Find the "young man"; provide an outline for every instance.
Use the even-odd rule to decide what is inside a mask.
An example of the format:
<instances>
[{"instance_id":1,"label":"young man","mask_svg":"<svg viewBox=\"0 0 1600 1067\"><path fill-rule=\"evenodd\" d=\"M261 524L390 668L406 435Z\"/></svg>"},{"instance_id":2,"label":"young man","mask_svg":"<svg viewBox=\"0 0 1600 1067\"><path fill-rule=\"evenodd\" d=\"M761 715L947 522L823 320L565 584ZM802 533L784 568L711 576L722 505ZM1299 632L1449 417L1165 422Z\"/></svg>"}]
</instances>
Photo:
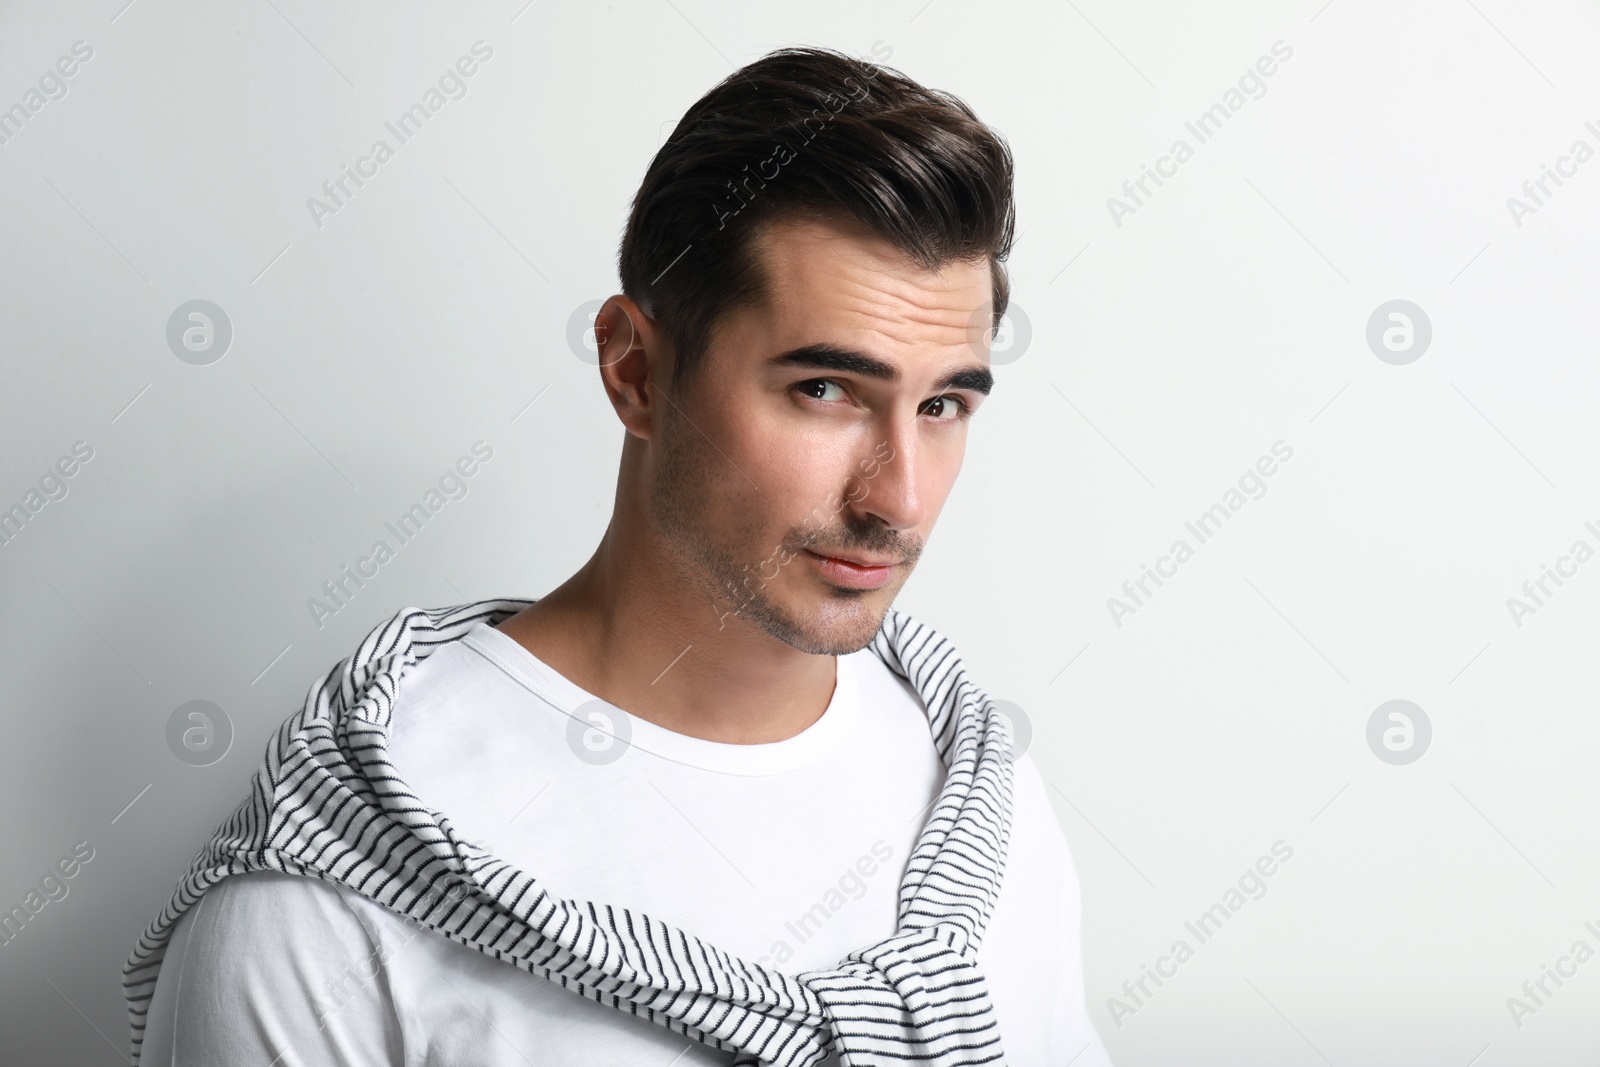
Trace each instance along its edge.
<instances>
[{"instance_id":1,"label":"young man","mask_svg":"<svg viewBox=\"0 0 1600 1067\"><path fill-rule=\"evenodd\" d=\"M596 316L601 381L626 432L611 523L592 558L549 596L398 613L321 682L278 735L246 801L202 853L125 970L137 1050L146 1064L587 1065L986 1063L1051 1067L1109 1063L1084 1007L1076 874L1037 769L943 638L890 606L912 571L961 467L970 420L991 389L987 338L1009 295L1002 263L1012 243L1011 159L1005 144L960 102L884 68L821 49L784 49L736 72L692 107L650 165L620 250L622 290Z\"/></svg>"}]
</instances>

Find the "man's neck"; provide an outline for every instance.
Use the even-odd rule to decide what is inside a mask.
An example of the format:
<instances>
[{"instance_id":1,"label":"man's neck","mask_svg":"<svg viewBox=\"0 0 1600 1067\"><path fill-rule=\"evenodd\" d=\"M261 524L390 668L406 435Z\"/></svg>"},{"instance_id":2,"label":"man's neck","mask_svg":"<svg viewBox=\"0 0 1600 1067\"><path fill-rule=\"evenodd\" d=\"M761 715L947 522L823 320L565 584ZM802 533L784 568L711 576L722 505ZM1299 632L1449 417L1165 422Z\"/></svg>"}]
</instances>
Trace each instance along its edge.
<instances>
[{"instance_id":1,"label":"man's neck","mask_svg":"<svg viewBox=\"0 0 1600 1067\"><path fill-rule=\"evenodd\" d=\"M754 744L787 740L818 721L831 701L836 677L835 657L803 653L771 637L744 618L730 614L723 617L698 593L680 582L660 579L668 568L618 566L618 553L610 551L610 532L585 567L536 603L496 627L575 685L634 716L674 732L721 743Z\"/></svg>"}]
</instances>

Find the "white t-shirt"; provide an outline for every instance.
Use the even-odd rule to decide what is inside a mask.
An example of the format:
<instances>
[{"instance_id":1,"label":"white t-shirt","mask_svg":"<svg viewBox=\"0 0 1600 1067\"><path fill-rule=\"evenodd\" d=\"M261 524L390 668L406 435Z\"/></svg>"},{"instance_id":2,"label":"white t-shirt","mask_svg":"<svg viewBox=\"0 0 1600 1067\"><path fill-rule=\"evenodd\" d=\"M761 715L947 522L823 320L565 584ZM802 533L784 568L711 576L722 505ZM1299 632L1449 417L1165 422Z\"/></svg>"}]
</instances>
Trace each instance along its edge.
<instances>
[{"instance_id":1,"label":"white t-shirt","mask_svg":"<svg viewBox=\"0 0 1600 1067\"><path fill-rule=\"evenodd\" d=\"M653 916L726 951L790 974L825 967L896 932L899 881L945 776L916 690L867 649L837 658L836 686L825 713L803 732L774 744L734 745L693 738L614 711L485 622L458 640L440 647L406 674L394 709L390 753L396 771L426 805L445 814L462 836L534 875L556 896L621 906ZM296 875L258 872L224 878L179 920L158 976L142 1051L142 1067L349 1065L356 1067L590 1067L684 1067L730 1063L734 1057L445 938L342 886ZM1079 889L1069 851L1034 762L1025 754L1015 763L1013 823L1002 887L978 953L1011 1067L1102 1067L1110 1061L1087 1015L1080 960ZM581 728L596 708L632 730L626 745Z\"/></svg>"}]
</instances>

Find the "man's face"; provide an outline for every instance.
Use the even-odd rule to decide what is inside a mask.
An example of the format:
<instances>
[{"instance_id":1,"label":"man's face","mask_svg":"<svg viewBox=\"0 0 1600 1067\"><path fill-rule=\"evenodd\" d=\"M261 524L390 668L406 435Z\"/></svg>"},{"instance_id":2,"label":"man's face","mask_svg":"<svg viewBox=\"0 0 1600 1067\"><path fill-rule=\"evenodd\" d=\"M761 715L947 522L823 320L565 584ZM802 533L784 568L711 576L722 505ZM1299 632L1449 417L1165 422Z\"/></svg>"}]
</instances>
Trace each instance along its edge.
<instances>
[{"instance_id":1,"label":"man's face","mask_svg":"<svg viewBox=\"0 0 1600 1067\"><path fill-rule=\"evenodd\" d=\"M981 405L990 383L986 324L992 297L989 264L949 263L936 272L922 271L888 244L855 229L816 221L779 220L761 230L755 247L768 272L769 300L762 306L733 311L723 319L686 395L664 398L649 508L662 537L687 574L707 595L723 628L743 618L784 643L810 654L845 654L866 646L912 571L961 467L970 413ZM889 564L888 569L865 570L829 563L823 556Z\"/></svg>"}]
</instances>

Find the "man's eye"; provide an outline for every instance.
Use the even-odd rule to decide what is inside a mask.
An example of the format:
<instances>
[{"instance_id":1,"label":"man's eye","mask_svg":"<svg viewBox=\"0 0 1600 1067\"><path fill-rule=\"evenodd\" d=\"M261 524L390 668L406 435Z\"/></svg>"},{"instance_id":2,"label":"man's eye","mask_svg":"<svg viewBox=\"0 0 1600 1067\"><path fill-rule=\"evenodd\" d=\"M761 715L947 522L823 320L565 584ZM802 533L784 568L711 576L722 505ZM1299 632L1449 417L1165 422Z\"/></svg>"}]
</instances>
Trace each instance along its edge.
<instances>
[{"instance_id":1,"label":"man's eye","mask_svg":"<svg viewBox=\"0 0 1600 1067\"><path fill-rule=\"evenodd\" d=\"M965 400L953 394L949 394L927 401L923 408L923 413L934 415L936 421L955 422L971 418L974 412ZM840 383L832 379L812 379L798 383L795 388L815 400L842 400L848 397ZM825 395L829 389L839 390L840 396L831 397Z\"/></svg>"},{"instance_id":2,"label":"man's eye","mask_svg":"<svg viewBox=\"0 0 1600 1067\"><path fill-rule=\"evenodd\" d=\"M966 419L971 417L972 411L968 404L961 398L953 395L946 395L934 399L928 402L927 409L931 414L934 408L942 416L935 421L957 421ZM953 417L944 413L954 411Z\"/></svg>"},{"instance_id":3,"label":"man's eye","mask_svg":"<svg viewBox=\"0 0 1600 1067\"><path fill-rule=\"evenodd\" d=\"M806 395L818 400L831 399L839 399L838 397L830 398L820 395L830 388L842 391L842 386L830 379L814 379L799 383L796 387Z\"/></svg>"}]
</instances>

